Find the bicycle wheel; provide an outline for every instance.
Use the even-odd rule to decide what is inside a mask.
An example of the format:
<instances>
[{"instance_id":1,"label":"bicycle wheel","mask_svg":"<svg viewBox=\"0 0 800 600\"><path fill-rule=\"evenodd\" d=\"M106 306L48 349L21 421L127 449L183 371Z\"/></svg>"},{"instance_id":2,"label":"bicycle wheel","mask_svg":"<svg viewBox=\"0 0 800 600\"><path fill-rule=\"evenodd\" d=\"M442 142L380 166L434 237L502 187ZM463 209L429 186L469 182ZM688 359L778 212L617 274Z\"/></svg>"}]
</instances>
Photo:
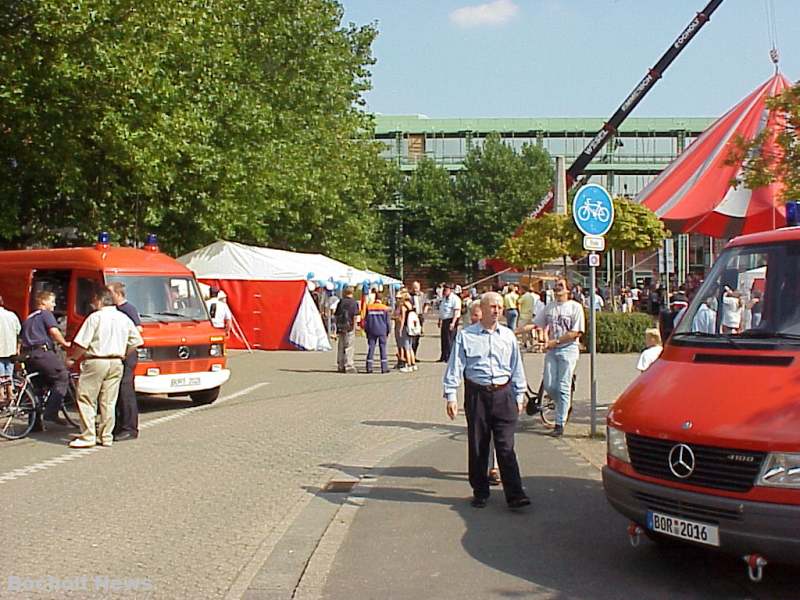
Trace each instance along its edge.
<instances>
[{"instance_id":1,"label":"bicycle wheel","mask_svg":"<svg viewBox=\"0 0 800 600\"><path fill-rule=\"evenodd\" d=\"M35 397L31 390L27 388L20 390L15 384L15 398L10 404L0 409L0 436L10 440L19 439L28 435L32 430L36 421Z\"/></svg>"},{"instance_id":2,"label":"bicycle wheel","mask_svg":"<svg viewBox=\"0 0 800 600\"><path fill-rule=\"evenodd\" d=\"M543 395L541 403L540 417L544 425L549 428L554 428L556 419L556 410L555 401L546 394ZM570 406L568 410L564 424L566 425L570 418L573 410L574 395L576 384L576 375L573 374L571 386Z\"/></svg>"},{"instance_id":3,"label":"bicycle wheel","mask_svg":"<svg viewBox=\"0 0 800 600\"><path fill-rule=\"evenodd\" d=\"M61 412L69 424L77 428L81 428L81 423L77 403L77 377L70 376L69 385L65 396L62 401Z\"/></svg>"}]
</instances>

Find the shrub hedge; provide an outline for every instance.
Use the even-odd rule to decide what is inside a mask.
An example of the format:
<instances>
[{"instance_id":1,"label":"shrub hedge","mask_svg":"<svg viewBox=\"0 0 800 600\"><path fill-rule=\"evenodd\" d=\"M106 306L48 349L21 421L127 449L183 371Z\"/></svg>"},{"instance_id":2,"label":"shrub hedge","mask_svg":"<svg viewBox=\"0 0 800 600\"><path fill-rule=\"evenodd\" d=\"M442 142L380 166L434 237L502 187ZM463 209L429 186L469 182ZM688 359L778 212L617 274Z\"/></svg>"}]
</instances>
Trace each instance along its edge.
<instances>
[{"instance_id":1,"label":"shrub hedge","mask_svg":"<svg viewBox=\"0 0 800 600\"><path fill-rule=\"evenodd\" d=\"M645 346L644 333L646 329L655 326L655 321L650 315L642 313L625 313L597 312L596 317L597 343L597 353L630 353L641 352ZM587 334L585 338L585 345L588 351L590 344L588 329L588 313L586 319Z\"/></svg>"}]
</instances>

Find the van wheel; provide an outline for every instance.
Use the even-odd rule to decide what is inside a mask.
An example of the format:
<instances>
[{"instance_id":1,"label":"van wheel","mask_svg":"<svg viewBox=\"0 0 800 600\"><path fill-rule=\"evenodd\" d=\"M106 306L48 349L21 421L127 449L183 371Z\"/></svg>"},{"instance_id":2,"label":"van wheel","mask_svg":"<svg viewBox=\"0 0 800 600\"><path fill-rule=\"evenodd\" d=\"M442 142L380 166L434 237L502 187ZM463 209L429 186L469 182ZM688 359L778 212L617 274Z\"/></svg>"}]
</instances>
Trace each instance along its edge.
<instances>
[{"instance_id":1,"label":"van wheel","mask_svg":"<svg viewBox=\"0 0 800 600\"><path fill-rule=\"evenodd\" d=\"M219 396L220 388L217 387L212 389L199 391L190 393L190 397L193 403L197 405L212 404Z\"/></svg>"}]
</instances>

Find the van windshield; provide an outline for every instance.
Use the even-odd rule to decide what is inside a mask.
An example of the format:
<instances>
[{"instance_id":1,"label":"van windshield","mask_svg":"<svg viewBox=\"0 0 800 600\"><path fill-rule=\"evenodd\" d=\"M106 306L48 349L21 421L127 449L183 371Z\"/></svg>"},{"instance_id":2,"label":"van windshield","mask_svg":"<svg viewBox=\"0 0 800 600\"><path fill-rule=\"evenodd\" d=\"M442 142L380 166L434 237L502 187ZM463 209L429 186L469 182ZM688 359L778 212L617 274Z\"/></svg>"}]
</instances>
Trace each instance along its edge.
<instances>
[{"instance_id":1,"label":"van windshield","mask_svg":"<svg viewBox=\"0 0 800 600\"><path fill-rule=\"evenodd\" d=\"M192 277L180 276L157 276L111 275L106 277L107 283L118 281L125 284L126 297L138 310L143 321L196 321L209 319L205 305L200 294L196 281Z\"/></svg>"},{"instance_id":2,"label":"van windshield","mask_svg":"<svg viewBox=\"0 0 800 600\"><path fill-rule=\"evenodd\" d=\"M684 313L675 316L676 324L673 339L677 342L684 342L691 339L727 342L734 340L757 339L761 342L772 340L777 343L800 343L800 242L783 242L779 244L733 247L723 252Z\"/></svg>"}]
</instances>

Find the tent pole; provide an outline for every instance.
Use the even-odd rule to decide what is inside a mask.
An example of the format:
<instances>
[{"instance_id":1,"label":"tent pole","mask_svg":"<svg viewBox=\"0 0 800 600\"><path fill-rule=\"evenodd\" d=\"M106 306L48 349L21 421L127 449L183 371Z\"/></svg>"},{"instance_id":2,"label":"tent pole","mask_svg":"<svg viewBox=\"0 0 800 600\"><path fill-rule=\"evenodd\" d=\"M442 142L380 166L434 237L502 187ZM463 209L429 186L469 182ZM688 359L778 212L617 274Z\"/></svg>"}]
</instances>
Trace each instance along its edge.
<instances>
[{"instance_id":1,"label":"tent pole","mask_svg":"<svg viewBox=\"0 0 800 600\"><path fill-rule=\"evenodd\" d=\"M231 311L231 319L232 329L234 329L234 333L244 342L249 353L253 353L252 347L251 347L238 322L232 311Z\"/></svg>"}]
</instances>

